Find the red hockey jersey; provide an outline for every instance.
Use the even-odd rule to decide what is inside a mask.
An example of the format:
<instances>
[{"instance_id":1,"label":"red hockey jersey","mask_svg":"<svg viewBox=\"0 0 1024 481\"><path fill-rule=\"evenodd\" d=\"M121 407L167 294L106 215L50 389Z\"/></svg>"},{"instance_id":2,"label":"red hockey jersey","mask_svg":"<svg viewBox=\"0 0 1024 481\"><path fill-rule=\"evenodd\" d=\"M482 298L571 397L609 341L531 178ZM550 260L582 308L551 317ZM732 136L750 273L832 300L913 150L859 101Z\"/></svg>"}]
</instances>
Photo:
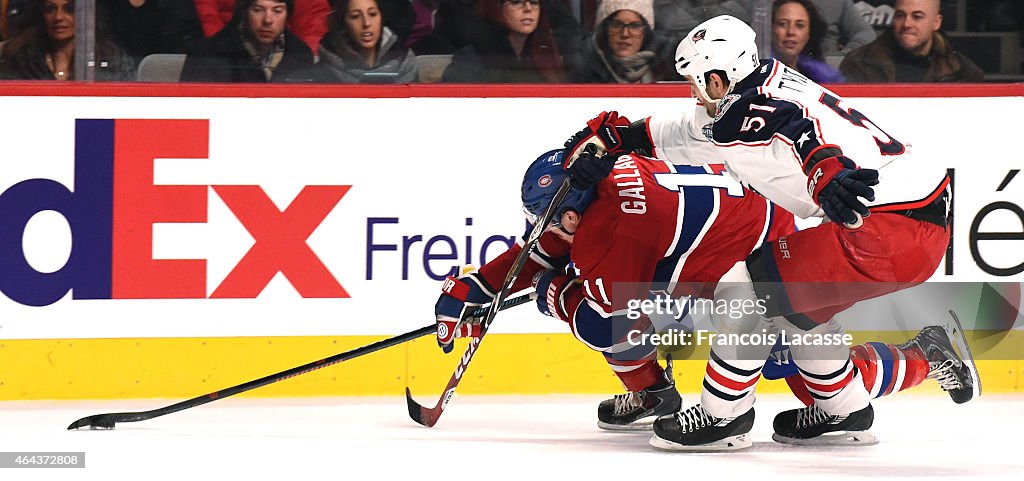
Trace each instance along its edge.
<instances>
[{"instance_id":1,"label":"red hockey jersey","mask_svg":"<svg viewBox=\"0 0 1024 481\"><path fill-rule=\"evenodd\" d=\"M558 266L567 251L579 272L580 282L564 295L564 318L575 330L586 324L621 313L630 298L646 298L649 292L666 290L669 282L685 283L686 292L671 293L708 296L715 284L735 263L743 260L765 240L795 231L793 216L737 182L719 165L685 166L632 154L620 156L611 174L598 184L596 198L583 214L571 247L550 232L542 236L538 251L531 256L513 291L526 288L535 273ZM490 286L499 287L512 262L521 249L521 242L479 270ZM705 283L702 289L690 283Z\"/></svg>"}]
</instances>

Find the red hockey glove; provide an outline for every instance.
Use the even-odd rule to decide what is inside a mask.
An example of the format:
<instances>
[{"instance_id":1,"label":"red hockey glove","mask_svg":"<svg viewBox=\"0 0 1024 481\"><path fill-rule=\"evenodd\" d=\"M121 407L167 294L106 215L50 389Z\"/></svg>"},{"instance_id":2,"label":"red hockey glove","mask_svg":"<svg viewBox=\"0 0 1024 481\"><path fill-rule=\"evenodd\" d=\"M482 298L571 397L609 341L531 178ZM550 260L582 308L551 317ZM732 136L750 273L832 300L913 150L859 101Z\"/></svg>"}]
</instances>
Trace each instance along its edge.
<instances>
[{"instance_id":1,"label":"red hockey glove","mask_svg":"<svg viewBox=\"0 0 1024 481\"><path fill-rule=\"evenodd\" d=\"M568 316L562 303L565 292L579 281L574 272L569 275L562 271L553 269L537 273L534 278L534 284L537 295L538 310L544 314L566 322Z\"/></svg>"},{"instance_id":2,"label":"red hockey glove","mask_svg":"<svg viewBox=\"0 0 1024 481\"><path fill-rule=\"evenodd\" d=\"M564 163L563 167L568 170L584 150L587 145L594 145L596 149L592 152L596 157L606 154L612 155L622 152L625 147L620 134L616 127L628 127L630 123L627 118L619 116L616 111L602 112L588 122L586 127L575 134L565 143Z\"/></svg>"},{"instance_id":3,"label":"red hockey glove","mask_svg":"<svg viewBox=\"0 0 1024 481\"><path fill-rule=\"evenodd\" d=\"M478 307L491 301L493 297L485 289L481 279L477 274L470 274L457 278L448 276L442 287L442 294L435 305L435 314L437 325L437 338L438 344L445 353L450 353L454 346L454 339L465 337L479 337L481 328L479 323L480 318L469 317L470 313Z\"/></svg>"},{"instance_id":4,"label":"red hockey glove","mask_svg":"<svg viewBox=\"0 0 1024 481\"><path fill-rule=\"evenodd\" d=\"M874 192L871 186L878 184L878 171L873 169L859 169L851 159L841 155L837 155L820 160L814 164L808 173L808 192L818 205L821 206L826 216L834 222L840 222L850 228L860 227L863 217L869 216L869 209L859 198L874 201Z\"/></svg>"}]
</instances>

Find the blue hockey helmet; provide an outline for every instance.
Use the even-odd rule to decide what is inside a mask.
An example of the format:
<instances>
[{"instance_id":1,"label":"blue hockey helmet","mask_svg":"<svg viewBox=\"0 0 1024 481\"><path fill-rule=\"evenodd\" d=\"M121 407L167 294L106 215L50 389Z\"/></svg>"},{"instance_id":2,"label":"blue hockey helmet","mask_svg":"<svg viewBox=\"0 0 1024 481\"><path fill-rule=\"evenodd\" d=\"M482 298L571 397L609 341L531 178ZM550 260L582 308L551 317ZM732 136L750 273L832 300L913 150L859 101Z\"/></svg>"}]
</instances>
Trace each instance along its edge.
<instances>
[{"instance_id":1,"label":"blue hockey helmet","mask_svg":"<svg viewBox=\"0 0 1024 481\"><path fill-rule=\"evenodd\" d=\"M531 163L524 176L522 184L522 196L523 208L533 225L537 222L553 199L567 175L562 166L565 152L561 149L556 149L543 154ZM582 214L595 197L596 188L593 187L585 191L571 189L560 205L553 220L553 225L558 225L562 214L570 210Z\"/></svg>"}]
</instances>

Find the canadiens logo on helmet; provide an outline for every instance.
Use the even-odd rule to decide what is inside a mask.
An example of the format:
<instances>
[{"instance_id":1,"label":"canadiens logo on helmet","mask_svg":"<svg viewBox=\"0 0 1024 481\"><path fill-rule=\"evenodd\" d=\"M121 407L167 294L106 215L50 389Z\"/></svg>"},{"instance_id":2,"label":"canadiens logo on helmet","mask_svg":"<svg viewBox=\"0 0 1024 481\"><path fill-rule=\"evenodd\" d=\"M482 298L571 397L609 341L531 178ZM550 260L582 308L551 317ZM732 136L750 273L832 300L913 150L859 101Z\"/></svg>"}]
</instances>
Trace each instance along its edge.
<instances>
[{"instance_id":1,"label":"canadiens logo on helmet","mask_svg":"<svg viewBox=\"0 0 1024 481\"><path fill-rule=\"evenodd\" d=\"M538 179L537 184L541 187L543 188L548 186L552 184L552 179L550 175L546 174L545 174Z\"/></svg>"},{"instance_id":2,"label":"canadiens logo on helmet","mask_svg":"<svg viewBox=\"0 0 1024 481\"><path fill-rule=\"evenodd\" d=\"M691 39L694 42L696 42L704 39L706 34L706 29L701 29L694 33L694 34Z\"/></svg>"}]
</instances>

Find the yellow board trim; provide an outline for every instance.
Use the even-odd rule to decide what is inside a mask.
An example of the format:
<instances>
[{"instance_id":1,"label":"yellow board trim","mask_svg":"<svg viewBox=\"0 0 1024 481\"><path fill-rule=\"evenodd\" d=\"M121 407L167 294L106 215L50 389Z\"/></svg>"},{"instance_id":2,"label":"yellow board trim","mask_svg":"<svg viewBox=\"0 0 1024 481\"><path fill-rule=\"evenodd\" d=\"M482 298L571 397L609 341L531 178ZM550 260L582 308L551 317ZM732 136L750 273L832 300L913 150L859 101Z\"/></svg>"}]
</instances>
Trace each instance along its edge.
<instances>
[{"instance_id":1,"label":"yellow board trim","mask_svg":"<svg viewBox=\"0 0 1024 481\"><path fill-rule=\"evenodd\" d=\"M189 398L219 390L378 341L385 336L307 337L167 338L124 339L0 340L0 400L159 398ZM459 387L460 394L618 393L623 388L599 354L588 349L569 334L489 334ZM416 394L434 394L445 385L466 345L462 339L452 354L443 356L431 335L423 338L251 391L245 395L264 397L379 395L401 395L407 384ZM978 361L986 393L1024 392L1024 361L1018 360ZM674 368L680 391L698 393L707 356L698 350L692 360L677 361ZM789 392L784 382L774 381L759 385L759 392ZM1014 331L995 348L1000 350L1007 341L1016 347L1024 336ZM934 382L928 382L914 391L938 391ZM1006 352L1020 356L1021 350L1012 347Z\"/></svg>"}]
</instances>

